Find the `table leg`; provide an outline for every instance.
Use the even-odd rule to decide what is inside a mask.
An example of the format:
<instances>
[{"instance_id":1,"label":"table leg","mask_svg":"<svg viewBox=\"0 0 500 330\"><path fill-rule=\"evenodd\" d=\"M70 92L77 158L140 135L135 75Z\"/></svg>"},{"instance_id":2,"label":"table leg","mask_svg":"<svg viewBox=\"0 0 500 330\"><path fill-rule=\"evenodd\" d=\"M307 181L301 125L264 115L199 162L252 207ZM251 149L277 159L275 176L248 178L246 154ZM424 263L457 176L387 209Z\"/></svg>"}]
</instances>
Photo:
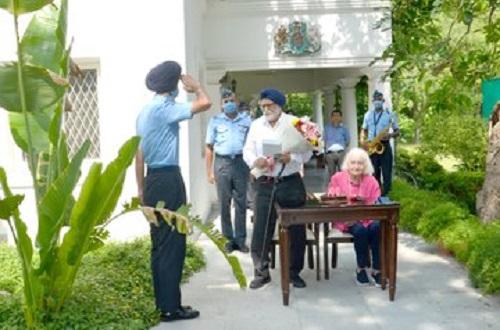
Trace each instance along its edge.
<instances>
[{"instance_id":1,"label":"table leg","mask_svg":"<svg viewBox=\"0 0 500 330\"><path fill-rule=\"evenodd\" d=\"M388 238L387 231L388 225L386 220L381 220L380 223L380 254L379 252L380 258L381 283L381 286L382 290L386 290L387 272L387 254L388 256L387 247L387 236Z\"/></svg>"},{"instance_id":2,"label":"table leg","mask_svg":"<svg viewBox=\"0 0 500 330\"><path fill-rule=\"evenodd\" d=\"M390 301L394 300L396 288L396 278L397 258L397 254L398 228L396 223L393 219L390 224L391 230L390 237L391 235L391 242L390 250L391 256L390 260L389 281L389 297Z\"/></svg>"},{"instance_id":3,"label":"table leg","mask_svg":"<svg viewBox=\"0 0 500 330\"><path fill-rule=\"evenodd\" d=\"M289 257L290 259L289 252L289 231L287 227L281 226L279 233L280 255L280 261L281 281L283 301L283 305L288 306L289 304Z\"/></svg>"},{"instance_id":4,"label":"table leg","mask_svg":"<svg viewBox=\"0 0 500 330\"><path fill-rule=\"evenodd\" d=\"M317 281L320 281L320 248L319 235L319 231L320 225L317 223L315 223L314 226L314 234L316 245L316 255L317 277Z\"/></svg>"},{"instance_id":5,"label":"table leg","mask_svg":"<svg viewBox=\"0 0 500 330\"><path fill-rule=\"evenodd\" d=\"M324 267L325 267L324 271L325 279L328 280L329 280L329 263L328 248L328 244L327 240L329 232L329 223L324 223L324 237L323 241L324 257Z\"/></svg>"}]
</instances>

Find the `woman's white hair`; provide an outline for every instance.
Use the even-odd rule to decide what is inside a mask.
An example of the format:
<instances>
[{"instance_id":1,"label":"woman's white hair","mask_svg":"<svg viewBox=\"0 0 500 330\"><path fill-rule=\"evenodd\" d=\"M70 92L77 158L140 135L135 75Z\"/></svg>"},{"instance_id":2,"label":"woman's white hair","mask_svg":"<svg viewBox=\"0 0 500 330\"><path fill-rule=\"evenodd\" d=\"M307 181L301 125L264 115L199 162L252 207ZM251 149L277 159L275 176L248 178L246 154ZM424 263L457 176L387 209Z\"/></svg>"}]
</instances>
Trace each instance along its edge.
<instances>
[{"instance_id":1,"label":"woman's white hair","mask_svg":"<svg viewBox=\"0 0 500 330\"><path fill-rule=\"evenodd\" d=\"M357 148L354 148L350 149L346 155L342 164L342 170L347 170L348 168L348 164L354 159L358 160L362 160L364 164L364 169L363 174L366 175L371 175L374 173L374 169L368 154L364 149L355 147Z\"/></svg>"}]
</instances>

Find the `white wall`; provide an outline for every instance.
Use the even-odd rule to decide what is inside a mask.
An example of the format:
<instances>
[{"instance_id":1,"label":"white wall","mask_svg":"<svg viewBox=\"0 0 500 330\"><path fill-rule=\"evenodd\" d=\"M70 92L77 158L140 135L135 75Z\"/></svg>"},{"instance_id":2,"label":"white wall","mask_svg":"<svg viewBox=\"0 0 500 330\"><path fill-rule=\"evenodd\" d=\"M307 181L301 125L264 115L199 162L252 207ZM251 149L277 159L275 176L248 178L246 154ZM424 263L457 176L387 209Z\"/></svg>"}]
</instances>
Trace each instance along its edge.
<instances>
[{"instance_id":1,"label":"white wall","mask_svg":"<svg viewBox=\"0 0 500 330\"><path fill-rule=\"evenodd\" d=\"M124 141L135 134L135 119L144 104L154 95L145 88L144 80L149 69L160 62L169 59L176 60L185 68L184 4L182 0L149 0L143 3L123 2L124 1L71 0L69 6L68 41L74 38L72 56L77 63L97 63L99 68L98 76L101 147L101 160L106 163L116 156L118 149ZM7 125L3 111L0 116L0 135L2 139L0 165L8 167L10 175L16 172L18 168L27 168L14 157L18 152L13 146L6 133ZM148 227L142 216L134 215L122 220L112 227L112 238L124 238L147 233ZM5 30L6 16L3 12L0 16L0 38L2 45L0 52L0 59L13 58L14 46L12 41L5 49L4 40L11 41L10 32ZM21 207L32 234L36 231L36 221L33 204L25 202ZM132 166L128 173L122 199L127 200L136 194L135 179ZM27 171L23 170L21 175L15 175L12 184L17 191L24 185ZM182 91L179 100L186 100L186 94ZM186 135L187 125L183 125L181 134ZM187 158L183 153L181 162L185 162ZM28 194L31 189L22 189Z\"/></svg>"},{"instance_id":2,"label":"white wall","mask_svg":"<svg viewBox=\"0 0 500 330\"><path fill-rule=\"evenodd\" d=\"M356 66L367 65L375 56L379 56L391 41L391 31L374 30L374 25L389 8L390 2L365 0L366 5L359 7L359 1L310 1L268 1L214 1L209 4L207 15L207 24L203 31L207 46L205 51L208 68L218 69L223 68L230 71L254 70L288 68L311 68ZM319 26L322 40L322 51L311 56L293 57L277 56L274 51L273 40L274 33L280 24L286 24L294 20L301 20L310 22Z\"/></svg>"}]
</instances>

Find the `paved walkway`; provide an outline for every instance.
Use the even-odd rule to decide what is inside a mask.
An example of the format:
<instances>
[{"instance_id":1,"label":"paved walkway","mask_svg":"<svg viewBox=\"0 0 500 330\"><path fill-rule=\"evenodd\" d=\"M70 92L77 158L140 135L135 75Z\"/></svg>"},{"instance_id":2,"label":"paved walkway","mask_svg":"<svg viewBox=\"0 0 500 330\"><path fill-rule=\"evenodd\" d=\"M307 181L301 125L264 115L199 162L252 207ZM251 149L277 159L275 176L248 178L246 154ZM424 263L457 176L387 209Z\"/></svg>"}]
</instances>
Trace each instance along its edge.
<instances>
[{"instance_id":1,"label":"paved walkway","mask_svg":"<svg viewBox=\"0 0 500 330\"><path fill-rule=\"evenodd\" d=\"M357 287L354 282L354 252L351 244L340 244L338 268L331 272L330 280L316 281L314 270L305 269L302 274L308 285L304 290L291 288L290 305L286 308L282 303L278 268L271 272L272 282L259 290L239 290L223 257L205 238L199 241L205 250L208 265L206 270L195 275L183 288L183 302L194 306L202 312L199 319L158 325L155 329L201 330L266 330L373 329L461 330L500 329L500 298L483 296L470 286L466 271L451 258L440 256L434 249L417 238L404 233L400 234L397 289L395 302L389 302L387 292L374 287ZM251 257L236 252L250 281L252 273Z\"/></svg>"},{"instance_id":2,"label":"paved walkway","mask_svg":"<svg viewBox=\"0 0 500 330\"><path fill-rule=\"evenodd\" d=\"M388 301L388 292L374 287L356 287L354 280L355 258L352 244L340 244L338 268L331 271L329 280L316 281L315 270L305 269L301 274L308 284L306 289L291 288L289 307L283 306L278 268L271 272L272 282L259 290L239 289L222 255L203 236L199 242L206 252L207 268L193 277L183 288L183 303L191 305L200 310L201 315L199 319L161 324L154 329L199 330L308 330L331 329L393 330L412 329L421 330L500 329L500 297L484 296L470 286L466 270L451 258L439 255L435 248L426 244L420 239L402 232L399 236L397 286L395 302ZM252 263L249 255L235 252L240 260L249 281L253 278Z\"/></svg>"}]
</instances>

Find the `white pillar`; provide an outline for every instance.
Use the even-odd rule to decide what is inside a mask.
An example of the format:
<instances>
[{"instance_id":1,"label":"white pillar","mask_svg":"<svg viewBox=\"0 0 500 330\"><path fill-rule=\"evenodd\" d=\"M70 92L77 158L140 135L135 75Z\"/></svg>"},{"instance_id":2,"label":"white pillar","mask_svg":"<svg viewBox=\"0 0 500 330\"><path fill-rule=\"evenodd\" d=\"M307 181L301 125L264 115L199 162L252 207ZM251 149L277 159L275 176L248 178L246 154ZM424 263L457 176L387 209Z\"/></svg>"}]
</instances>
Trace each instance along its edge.
<instances>
[{"instance_id":1,"label":"white pillar","mask_svg":"<svg viewBox=\"0 0 500 330\"><path fill-rule=\"evenodd\" d=\"M323 88L324 97L325 101L324 117L328 122L330 119L330 115L334 107L334 98L333 87Z\"/></svg>"},{"instance_id":2,"label":"white pillar","mask_svg":"<svg viewBox=\"0 0 500 330\"><path fill-rule=\"evenodd\" d=\"M368 76L368 87L369 107L371 108L372 103L372 99L374 91L377 90L383 93L385 101L385 106L392 110L392 102L391 87L390 78L388 75L384 80L384 75L385 75L389 67L385 66L380 67L373 67L365 68L360 71Z\"/></svg>"},{"instance_id":3,"label":"white pillar","mask_svg":"<svg viewBox=\"0 0 500 330\"><path fill-rule=\"evenodd\" d=\"M313 92L312 104L313 102L313 110L314 122L318 125L318 129L322 132L323 132L324 126L323 111L322 100L322 92L321 90L317 90Z\"/></svg>"},{"instance_id":4,"label":"white pillar","mask_svg":"<svg viewBox=\"0 0 500 330\"><path fill-rule=\"evenodd\" d=\"M357 125L357 111L356 102L355 87L359 80L359 76L354 78L345 78L338 81L341 87L342 103L341 107L343 116L343 123L348 129L351 137L350 148L358 146L358 135L359 129Z\"/></svg>"}]
</instances>

